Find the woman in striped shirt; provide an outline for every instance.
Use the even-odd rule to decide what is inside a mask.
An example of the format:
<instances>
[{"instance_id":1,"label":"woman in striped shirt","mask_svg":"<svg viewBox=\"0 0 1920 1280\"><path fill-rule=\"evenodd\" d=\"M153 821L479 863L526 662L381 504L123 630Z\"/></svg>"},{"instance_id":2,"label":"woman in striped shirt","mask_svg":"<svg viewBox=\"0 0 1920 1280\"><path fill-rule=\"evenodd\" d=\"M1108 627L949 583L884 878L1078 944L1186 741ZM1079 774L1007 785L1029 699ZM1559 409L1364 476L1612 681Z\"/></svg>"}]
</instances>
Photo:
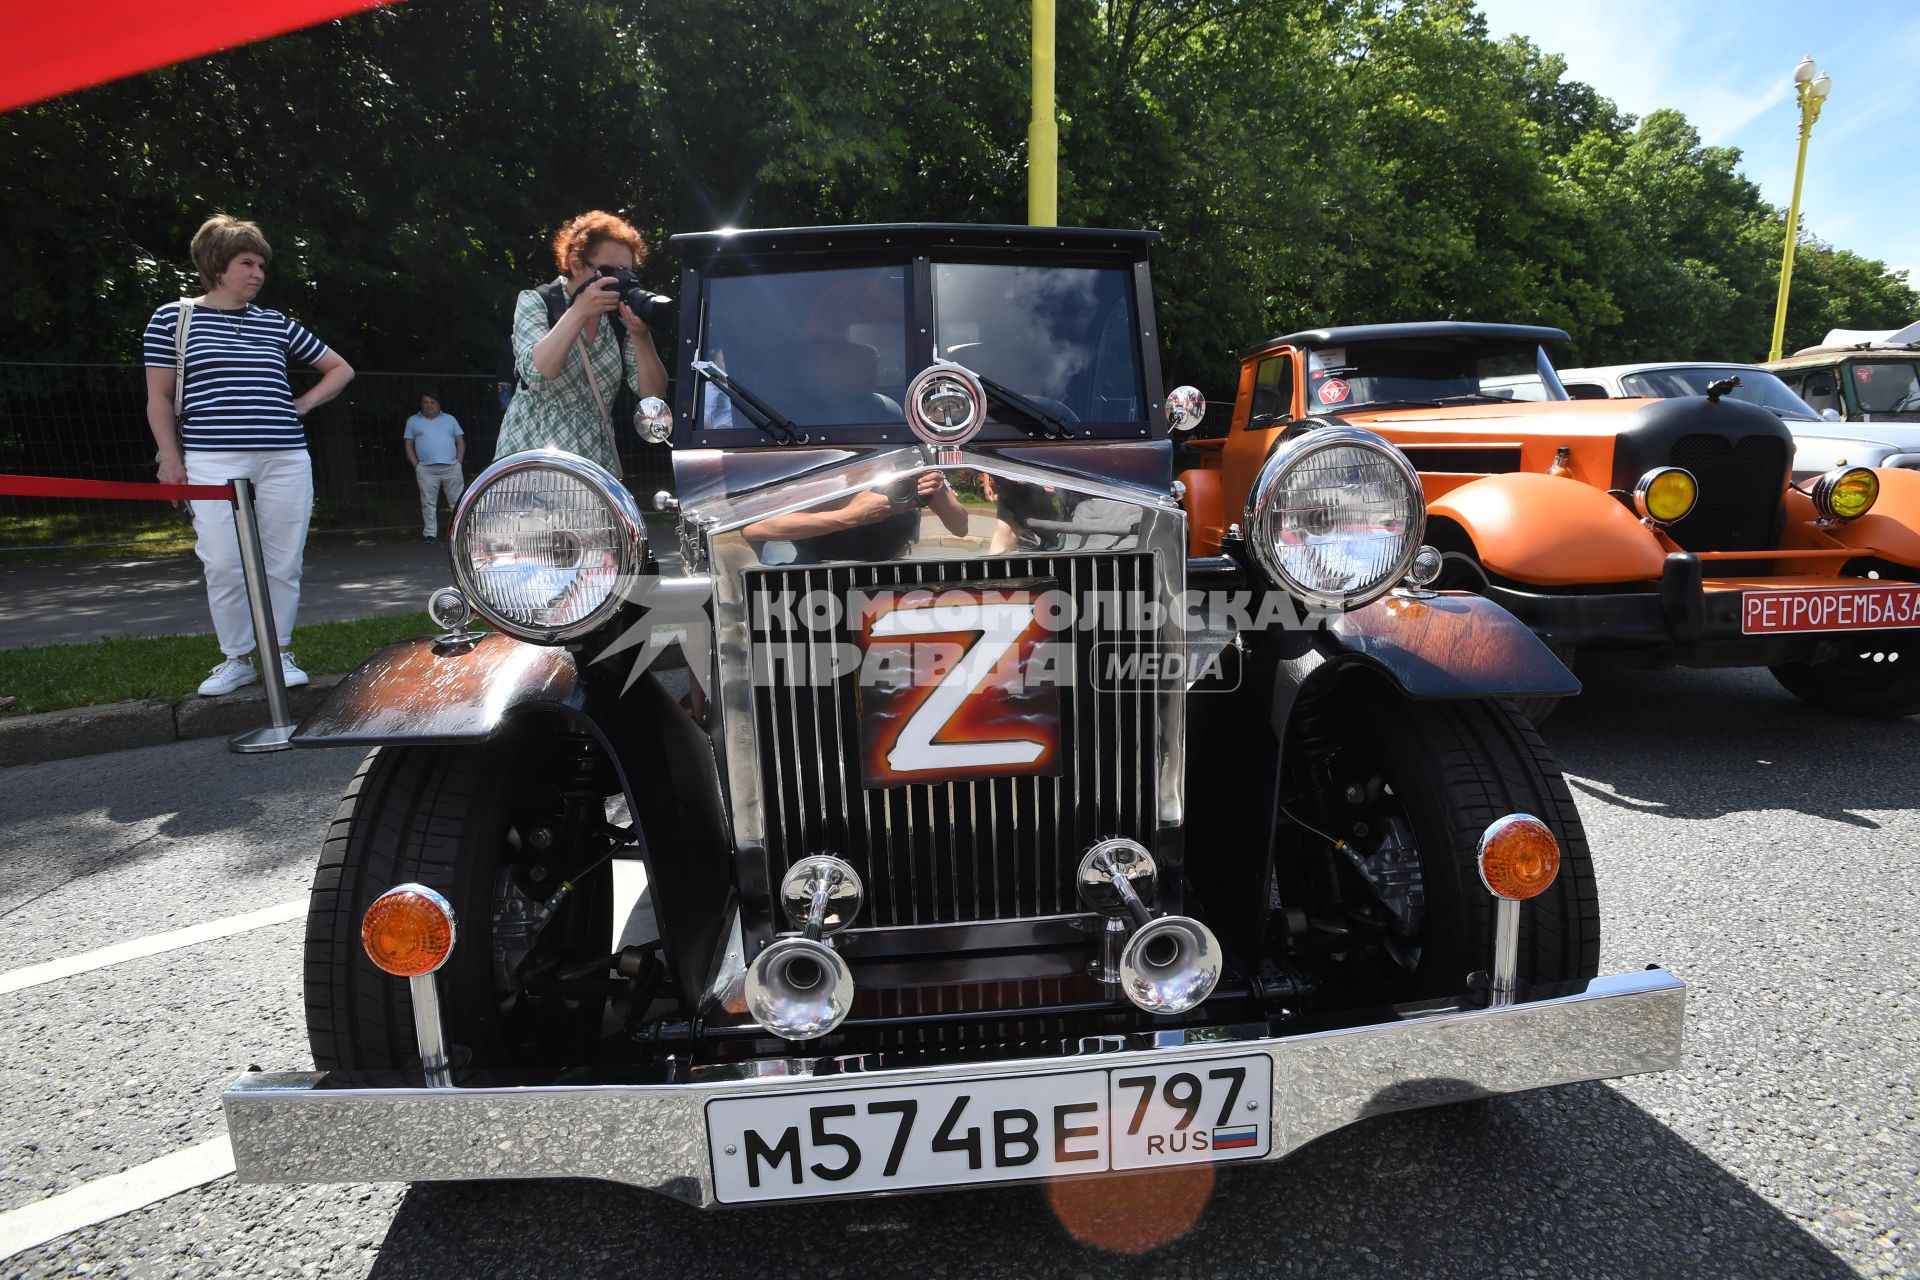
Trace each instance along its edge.
<instances>
[{"instance_id":1,"label":"woman in striped shirt","mask_svg":"<svg viewBox=\"0 0 1920 1280\"><path fill-rule=\"evenodd\" d=\"M298 610L301 569L313 498L312 468L301 419L312 409L336 397L354 375L346 361L288 316L253 304L264 283L271 250L256 224L218 214L203 224L191 241L192 258L208 291L198 298L163 304L154 314L142 337L148 394L147 415L158 448L159 482L219 485L240 477L251 481L284 677L289 686L308 683L288 649ZM204 567L213 624L224 659L198 688L201 695L224 694L258 679L250 660L255 640L232 510L226 502L193 502L197 553ZM291 395L287 362L296 356L321 372L320 382L300 397ZM183 324L185 381L177 421L175 386Z\"/></svg>"}]
</instances>

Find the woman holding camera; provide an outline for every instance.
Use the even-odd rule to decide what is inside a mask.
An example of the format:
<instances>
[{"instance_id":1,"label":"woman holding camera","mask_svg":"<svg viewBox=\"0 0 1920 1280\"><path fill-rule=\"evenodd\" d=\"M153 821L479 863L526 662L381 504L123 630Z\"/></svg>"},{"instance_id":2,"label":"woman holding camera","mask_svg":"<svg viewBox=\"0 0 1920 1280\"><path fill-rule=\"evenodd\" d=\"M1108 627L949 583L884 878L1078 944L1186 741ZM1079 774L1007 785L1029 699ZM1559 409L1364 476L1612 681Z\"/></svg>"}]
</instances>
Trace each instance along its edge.
<instances>
[{"instance_id":1,"label":"woman holding camera","mask_svg":"<svg viewBox=\"0 0 1920 1280\"><path fill-rule=\"evenodd\" d=\"M618 391L624 383L637 397L665 396L668 376L654 347L648 326L620 297L618 281L598 276L602 266L634 270L646 258L647 246L637 231L624 220L603 211L590 211L563 223L552 244L560 277L539 289L523 291L517 299L511 339L520 388L509 403L496 448L496 457L531 448L557 448L586 457L620 474L612 415Z\"/></svg>"},{"instance_id":2,"label":"woman holding camera","mask_svg":"<svg viewBox=\"0 0 1920 1280\"><path fill-rule=\"evenodd\" d=\"M299 606L302 563L315 492L303 417L339 394L355 374L345 360L289 316L256 304L272 253L258 225L222 214L206 220L191 240L191 257L208 291L199 298L169 302L156 309L142 337L149 425L158 448L158 481L216 486L240 477L250 479L284 680L289 687L309 682L288 650ZM249 656L256 643L232 509L225 501L192 502L197 554L203 564L212 619L224 659L197 689L202 696L222 695L258 680ZM299 397L291 393L287 364L297 358L321 372L318 382Z\"/></svg>"}]
</instances>

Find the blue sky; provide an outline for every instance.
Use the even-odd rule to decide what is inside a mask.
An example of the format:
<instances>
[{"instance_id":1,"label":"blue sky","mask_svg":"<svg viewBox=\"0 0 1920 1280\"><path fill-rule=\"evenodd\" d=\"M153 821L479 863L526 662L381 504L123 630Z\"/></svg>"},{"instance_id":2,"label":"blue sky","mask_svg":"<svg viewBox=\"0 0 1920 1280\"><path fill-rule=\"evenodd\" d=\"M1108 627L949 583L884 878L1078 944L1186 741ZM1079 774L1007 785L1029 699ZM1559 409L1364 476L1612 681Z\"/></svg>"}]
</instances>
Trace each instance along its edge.
<instances>
[{"instance_id":1,"label":"blue sky","mask_svg":"<svg viewBox=\"0 0 1920 1280\"><path fill-rule=\"evenodd\" d=\"M1710 144L1740 148L1741 167L1771 201L1784 208L1791 197L1798 121L1791 85L1792 68L1808 53L1835 82L1810 142L1802 201L1803 228L1824 241L1910 271L1909 282L1920 288L1920 3L1915 0L1828 0L1819 4L1781 0L1478 0L1493 35L1519 34L1568 61L1568 78L1586 82L1637 117L1667 106L1684 112Z\"/></svg>"}]
</instances>

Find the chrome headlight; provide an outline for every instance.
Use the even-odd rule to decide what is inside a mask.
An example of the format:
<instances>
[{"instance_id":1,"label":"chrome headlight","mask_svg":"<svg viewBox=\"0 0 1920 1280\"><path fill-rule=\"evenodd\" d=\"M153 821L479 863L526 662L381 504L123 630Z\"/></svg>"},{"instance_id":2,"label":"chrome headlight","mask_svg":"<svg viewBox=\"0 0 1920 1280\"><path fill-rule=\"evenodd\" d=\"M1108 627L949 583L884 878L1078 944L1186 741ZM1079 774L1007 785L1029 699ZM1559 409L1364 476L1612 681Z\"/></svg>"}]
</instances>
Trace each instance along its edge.
<instances>
[{"instance_id":1,"label":"chrome headlight","mask_svg":"<svg viewBox=\"0 0 1920 1280\"><path fill-rule=\"evenodd\" d=\"M1318 605L1352 609L1379 597L1403 577L1420 546L1425 527L1425 501L1419 477L1404 455L1381 437L1355 427L1326 427L1307 432L1277 447L1257 474L1249 495L1245 535L1248 546L1273 583L1294 596Z\"/></svg>"},{"instance_id":2,"label":"chrome headlight","mask_svg":"<svg viewBox=\"0 0 1920 1280\"><path fill-rule=\"evenodd\" d=\"M490 465L468 488L454 517L450 536L455 580L477 612L498 629L525 640L554 644L589 632L606 622L619 605L622 580L641 573L647 548L644 522L634 499L606 468L570 453L544 449L513 454Z\"/></svg>"}]
</instances>

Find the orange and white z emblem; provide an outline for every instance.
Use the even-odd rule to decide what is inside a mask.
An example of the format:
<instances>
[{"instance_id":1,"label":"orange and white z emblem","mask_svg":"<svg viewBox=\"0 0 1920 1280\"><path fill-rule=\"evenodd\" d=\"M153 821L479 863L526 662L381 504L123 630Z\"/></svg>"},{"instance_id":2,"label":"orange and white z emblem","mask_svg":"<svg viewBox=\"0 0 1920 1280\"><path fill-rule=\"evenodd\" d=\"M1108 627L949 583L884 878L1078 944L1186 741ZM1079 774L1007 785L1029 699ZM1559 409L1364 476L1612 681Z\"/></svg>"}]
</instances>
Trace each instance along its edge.
<instances>
[{"instance_id":1,"label":"orange and white z emblem","mask_svg":"<svg viewBox=\"0 0 1920 1280\"><path fill-rule=\"evenodd\" d=\"M1059 773L1060 723L1055 649L1040 625L1031 586L971 586L914 591L869 608L860 628L863 653L859 694L863 741L862 770L868 787Z\"/></svg>"}]
</instances>

